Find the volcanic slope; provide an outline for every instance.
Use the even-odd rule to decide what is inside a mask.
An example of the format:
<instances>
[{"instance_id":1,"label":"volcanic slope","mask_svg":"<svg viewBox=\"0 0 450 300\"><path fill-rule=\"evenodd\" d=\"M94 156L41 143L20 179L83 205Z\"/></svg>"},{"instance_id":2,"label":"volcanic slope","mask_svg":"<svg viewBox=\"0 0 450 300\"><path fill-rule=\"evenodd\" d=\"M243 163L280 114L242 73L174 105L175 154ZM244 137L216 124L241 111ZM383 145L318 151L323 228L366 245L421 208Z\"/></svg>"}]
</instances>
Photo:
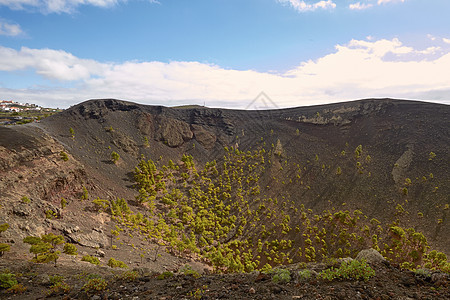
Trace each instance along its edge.
<instances>
[{"instance_id":1,"label":"volcanic slope","mask_svg":"<svg viewBox=\"0 0 450 300\"><path fill-rule=\"evenodd\" d=\"M203 262L220 272L249 271L297 262L321 261L325 258L353 256L361 249L374 247L390 260L410 267L427 262L427 243L439 251L450 253L450 241L448 237L450 192L449 181L450 107L438 104L388 99L373 99L326 105L276 110L248 111L202 108L173 108L149 106L111 99L87 101L35 124L2 129L2 201L12 203L2 213L11 227L4 235L11 241L30 235L38 235L51 231L61 234L90 253L98 248L119 259L123 249L147 256L149 245L162 245L173 255ZM63 196L70 203L66 209L58 207ZM32 203L26 206L21 199L31 195ZM142 248L135 247L137 238ZM112 153L118 153L114 162Z\"/></svg>"},{"instance_id":2,"label":"volcanic slope","mask_svg":"<svg viewBox=\"0 0 450 300\"><path fill-rule=\"evenodd\" d=\"M449 106L427 103L386 99L357 101L319 106L263 111L242 111L204 108L186 109L146 106L115 100L95 100L84 102L62 113L44 120L41 126L65 146L67 150L101 181L104 186L112 185L117 196L128 195L133 191L123 188L132 184L130 175L142 155L160 164L167 164L169 160L180 161L183 154L191 155L202 168L206 162L216 160L221 164L225 153L224 146L246 152L263 148L270 153L270 165L261 176L261 187L268 196L273 197L286 193L297 206L302 204L319 212L331 206L340 207L344 202L350 209L362 209L365 213L380 219L392 218L392 208L399 204L408 210L411 217L423 212L424 218L412 224L427 231L431 239L448 249L450 245L441 229L450 226L444 206L449 202L448 168L450 159L448 150L450 121ZM121 156L118 165L112 164L110 156L113 150ZM74 139L70 135L69 128L74 130Z\"/></svg>"}]
</instances>

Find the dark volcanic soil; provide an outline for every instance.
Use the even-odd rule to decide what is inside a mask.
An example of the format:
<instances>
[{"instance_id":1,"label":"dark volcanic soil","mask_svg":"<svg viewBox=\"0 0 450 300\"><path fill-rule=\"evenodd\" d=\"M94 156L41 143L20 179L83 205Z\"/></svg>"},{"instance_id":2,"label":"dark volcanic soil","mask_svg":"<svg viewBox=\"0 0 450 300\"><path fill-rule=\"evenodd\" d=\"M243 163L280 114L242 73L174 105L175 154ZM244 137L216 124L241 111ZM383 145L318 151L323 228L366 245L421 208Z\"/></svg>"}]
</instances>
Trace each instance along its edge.
<instances>
[{"instance_id":1,"label":"dark volcanic soil","mask_svg":"<svg viewBox=\"0 0 450 300\"><path fill-rule=\"evenodd\" d=\"M450 299L450 277L442 273L435 273L428 277L421 277L413 272L401 270L397 267L384 263L372 265L377 275L367 281L346 280L342 281L328 281L312 277L306 280L301 278L295 266L290 266L291 272L291 278L289 282L275 284L270 275L258 272L247 274L203 275L198 278L188 275L177 273L172 277L164 279L157 279L157 273L152 273L147 269L136 269L135 273L138 277L127 280L124 272L102 267L75 267L42 265L20 262L10 266L12 270L20 270L22 274L18 281L26 287L26 291L20 294L14 294L1 291L0 295L2 299L141 299L272 299L401 299ZM62 292L50 293L51 286L48 275L64 274L65 282L71 287L67 293ZM90 278L94 278L95 273L106 280L108 284L106 290L86 292L81 288ZM319 271L328 266L321 264L308 264L309 269ZM2 262L2 267L9 264Z\"/></svg>"}]
</instances>

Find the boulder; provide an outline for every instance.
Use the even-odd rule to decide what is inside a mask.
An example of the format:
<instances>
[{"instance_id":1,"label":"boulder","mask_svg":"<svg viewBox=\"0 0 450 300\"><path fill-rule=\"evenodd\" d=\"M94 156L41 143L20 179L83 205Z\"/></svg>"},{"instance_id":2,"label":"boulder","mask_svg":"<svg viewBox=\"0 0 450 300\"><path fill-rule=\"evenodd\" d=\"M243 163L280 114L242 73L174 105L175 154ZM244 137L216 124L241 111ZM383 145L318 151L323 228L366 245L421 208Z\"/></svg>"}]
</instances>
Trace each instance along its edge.
<instances>
[{"instance_id":1,"label":"boulder","mask_svg":"<svg viewBox=\"0 0 450 300\"><path fill-rule=\"evenodd\" d=\"M385 263L386 261L386 259L376 250L372 248L368 249L366 249L359 252L356 257L355 259L358 260L364 260L369 263L374 264Z\"/></svg>"}]
</instances>

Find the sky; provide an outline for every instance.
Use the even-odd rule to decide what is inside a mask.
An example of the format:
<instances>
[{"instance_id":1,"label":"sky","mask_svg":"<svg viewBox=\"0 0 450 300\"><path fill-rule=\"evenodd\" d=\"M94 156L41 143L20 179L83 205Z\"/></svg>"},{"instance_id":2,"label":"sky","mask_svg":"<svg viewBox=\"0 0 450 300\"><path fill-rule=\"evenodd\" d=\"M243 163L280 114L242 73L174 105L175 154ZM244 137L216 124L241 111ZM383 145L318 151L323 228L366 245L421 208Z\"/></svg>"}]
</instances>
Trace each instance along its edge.
<instances>
[{"instance_id":1,"label":"sky","mask_svg":"<svg viewBox=\"0 0 450 300\"><path fill-rule=\"evenodd\" d=\"M102 98L116 98L145 104L170 106L192 104L229 108L247 108L263 91L275 107L294 107L370 98L393 98L419 100L450 104L450 1L444 0L170 0L0 0L0 99L34 103L45 107L66 108L89 99Z\"/></svg>"}]
</instances>

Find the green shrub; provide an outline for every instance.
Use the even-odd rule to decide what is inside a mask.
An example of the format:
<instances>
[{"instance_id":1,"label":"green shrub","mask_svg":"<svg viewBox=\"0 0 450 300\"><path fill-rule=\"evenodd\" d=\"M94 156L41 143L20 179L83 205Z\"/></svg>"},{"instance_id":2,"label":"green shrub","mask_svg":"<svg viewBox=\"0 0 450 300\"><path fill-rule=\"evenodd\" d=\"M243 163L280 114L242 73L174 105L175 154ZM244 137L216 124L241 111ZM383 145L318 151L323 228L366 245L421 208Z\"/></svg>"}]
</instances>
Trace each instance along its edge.
<instances>
[{"instance_id":1,"label":"green shrub","mask_svg":"<svg viewBox=\"0 0 450 300\"><path fill-rule=\"evenodd\" d=\"M276 283L285 283L290 282L291 278L290 274L291 275L289 270L285 269L281 269L277 268L278 269L271 269L273 270L269 273L273 274L272 279L273 282Z\"/></svg>"},{"instance_id":2,"label":"green shrub","mask_svg":"<svg viewBox=\"0 0 450 300\"><path fill-rule=\"evenodd\" d=\"M67 242L64 246L63 251L63 253L71 255L77 255L77 248L74 244L68 243Z\"/></svg>"},{"instance_id":3,"label":"green shrub","mask_svg":"<svg viewBox=\"0 0 450 300\"><path fill-rule=\"evenodd\" d=\"M5 224L1 224L0 227L0 234L7 230L9 228L9 224L7 223L3 223Z\"/></svg>"},{"instance_id":4,"label":"green shrub","mask_svg":"<svg viewBox=\"0 0 450 300\"><path fill-rule=\"evenodd\" d=\"M97 199L94 199L92 202L94 205L95 210L100 211L107 211L110 205L108 204L111 203L107 200L104 200L97 197Z\"/></svg>"},{"instance_id":5,"label":"green shrub","mask_svg":"<svg viewBox=\"0 0 450 300\"><path fill-rule=\"evenodd\" d=\"M113 258L110 258L107 264L109 267L114 268L118 267L121 268L126 268L128 267L124 262L117 260Z\"/></svg>"},{"instance_id":6,"label":"green shrub","mask_svg":"<svg viewBox=\"0 0 450 300\"><path fill-rule=\"evenodd\" d=\"M47 210L45 211L46 219L52 219L57 217L56 213L54 212L52 211L54 210L49 209L51 210Z\"/></svg>"},{"instance_id":7,"label":"green shrub","mask_svg":"<svg viewBox=\"0 0 450 300\"><path fill-rule=\"evenodd\" d=\"M86 293L89 293L102 291L106 289L107 287L107 282L102 278L92 278L94 279L90 279L82 288Z\"/></svg>"},{"instance_id":8,"label":"green shrub","mask_svg":"<svg viewBox=\"0 0 450 300\"><path fill-rule=\"evenodd\" d=\"M68 201L67 203L67 200L65 198L62 198L60 202L62 210L63 209L67 206Z\"/></svg>"},{"instance_id":9,"label":"green shrub","mask_svg":"<svg viewBox=\"0 0 450 300\"><path fill-rule=\"evenodd\" d=\"M21 199L22 202L25 203L30 203L31 201L27 196L23 196Z\"/></svg>"},{"instance_id":10,"label":"green shrub","mask_svg":"<svg viewBox=\"0 0 450 300\"><path fill-rule=\"evenodd\" d=\"M69 159L69 158L66 152L62 151L61 150L60 155L61 159L64 161L68 161Z\"/></svg>"},{"instance_id":11,"label":"green shrub","mask_svg":"<svg viewBox=\"0 0 450 300\"><path fill-rule=\"evenodd\" d=\"M86 255L82 257L81 261L85 261L95 265L99 265L100 264L100 260L96 257L90 256L91 255Z\"/></svg>"},{"instance_id":12,"label":"green shrub","mask_svg":"<svg viewBox=\"0 0 450 300\"><path fill-rule=\"evenodd\" d=\"M159 280L161 280L173 277L174 275L173 273L169 271L166 271L160 274L156 277Z\"/></svg>"},{"instance_id":13,"label":"green shrub","mask_svg":"<svg viewBox=\"0 0 450 300\"><path fill-rule=\"evenodd\" d=\"M10 251L10 245L5 243L0 243L0 257L3 256L4 252Z\"/></svg>"},{"instance_id":14,"label":"green shrub","mask_svg":"<svg viewBox=\"0 0 450 300\"><path fill-rule=\"evenodd\" d=\"M426 269L419 268L421 269L417 269L414 271L416 276L420 277L424 279L431 278L431 274L430 270Z\"/></svg>"},{"instance_id":15,"label":"green shrub","mask_svg":"<svg viewBox=\"0 0 450 300\"><path fill-rule=\"evenodd\" d=\"M18 284L15 274L11 273L8 272L10 271L2 271L4 272L0 273L0 287L4 289L8 289Z\"/></svg>"},{"instance_id":16,"label":"green shrub","mask_svg":"<svg viewBox=\"0 0 450 300\"><path fill-rule=\"evenodd\" d=\"M357 280L362 279L366 281L375 275L375 271L363 260L361 261L357 260L353 260L349 263L345 262L344 261L338 269L332 268L326 269L319 273L319 277L325 280L331 281L335 279L342 280Z\"/></svg>"},{"instance_id":17,"label":"green shrub","mask_svg":"<svg viewBox=\"0 0 450 300\"><path fill-rule=\"evenodd\" d=\"M135 271L126 271L116 276L117 278L117 279L125 281L133 281L137 279L138 277L138 273Z\"/></svg>"},{"instance_id":18,"label":"green shrub","mask_svg":"<svg viewBox=\"0 0 450 300\"><path fill-rule=\"evenodd\" d=\"M31 245L35 245L40 243L42 242L41 238L32 236L28 236L23 239L23 242Z\"/></svg>"},{"instance_id":19,"label":"green shrub","mask_svg":"<svg viewBox=\"0 0 450 300\"><path fill-rule=\"evenodd\" d=\"M16 284L11 287L7 290L8 293L19 294L21 294L25 292L27 288L21 284L19 283L17 284Z\"/></svg>"},{"instance_id":20,"label":"green shrub","mask_svg":"<svg viewBox=\"0 0 450 300\"><path fill-rule=\"evenodd\" d=\"M197 272L198 271L193 270L191 266L187 265L185 265L179 270L185 275L190 275L194 277L194 278L198 278L202 276Z\"/></svg>"},{"instance_id":21,"label":"green shrub","mask_svg":"<svg viewBox=\"0 0 450 300\"><path fill-rule=\"evenodd\" d=\"M299 279L302 281L308 281L311 277L311 271L307 269L303 270L300 270L298 273Z\"/></svg>"},{"instance_id":22,"label":"green shrub","mask_svg":"<svg viewBox=\"0 0 450 300\"><path fill-rule=\"evenodd\" d=\"M81 200L87 200L89 198L89 194L86 188L86 187L83 186L83 190L81 198Z\"/></svg>"},{"instance_id":23,"label":"green shrub","mask_svg":"<svg viewBox=\"0 0 450 300\"><path fill-rule=\"evenodd\" d=\"M111 154L111 159L114 164L116 164L119 159L120 159L120 155L116 152L114 150Z\"/></svg>"},{"instance_id":24,"label":"green shrub","mask_svg":"<svg viewBox=\"0 0 450 300\"><path fill-rule=\"evenodd\" d=\"M51 275L53 276L49 276L49 281L53 284L55 284L63 281L64 279L64 277L60 275Z\"/></svg>"},{"instance_id":25,"label":"green shrub","mask_svg":"<svg viewBox=\"0 0 450 300\"><path fill-rule=\"evenodd\" d=\"M50 286L49 290L47 292L47 296L57 295L62 293L65 294L69 293L71 289L71 286L61 280L61 281L56 282Z\"/></svg>"}]
</instances>

